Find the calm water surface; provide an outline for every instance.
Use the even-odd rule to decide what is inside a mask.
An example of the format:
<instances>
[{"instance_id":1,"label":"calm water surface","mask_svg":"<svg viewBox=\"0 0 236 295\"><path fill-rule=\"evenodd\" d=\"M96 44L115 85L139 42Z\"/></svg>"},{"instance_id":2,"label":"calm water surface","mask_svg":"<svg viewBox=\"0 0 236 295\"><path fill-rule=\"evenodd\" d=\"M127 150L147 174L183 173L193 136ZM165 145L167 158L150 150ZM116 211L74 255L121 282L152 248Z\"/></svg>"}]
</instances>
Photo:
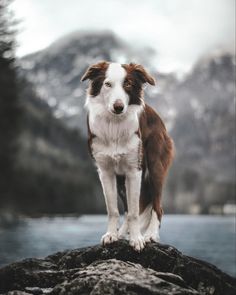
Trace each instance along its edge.
<instances>
[{"instance_id":1,"label":"calm water surface","mask_svg":"<svg viewBox=\"0 0 236 295\"><path fill-rule=\"evenodd\" d=\"M10 227L0 228L0 266L28 257L43 257L54 252L72 248L77 248L99 243L101 236L105 232L106 228L107 217L103 215L85 215L78 218L72 217L66 217L26 219L18 224ZM184 253L205 260L214 264L221 269L236 277L235 224L235 217L207 216L169 215L165 215L163 219L161 231L161 242L173 245Z\"/></svg>"}]
</instances>

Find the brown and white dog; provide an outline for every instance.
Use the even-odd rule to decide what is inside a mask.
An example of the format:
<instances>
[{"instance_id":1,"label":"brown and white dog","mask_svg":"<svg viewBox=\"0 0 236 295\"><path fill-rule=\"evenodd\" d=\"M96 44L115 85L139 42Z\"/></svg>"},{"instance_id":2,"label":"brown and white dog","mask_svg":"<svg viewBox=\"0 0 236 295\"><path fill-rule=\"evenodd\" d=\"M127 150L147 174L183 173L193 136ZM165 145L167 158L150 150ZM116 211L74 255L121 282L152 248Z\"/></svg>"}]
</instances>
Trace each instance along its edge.
<instances>
[{"instance_id":1,"label":"brown and white dog","mask_svg":"<svg viewBox=\"0 0 236 295\"><path fill-rule=\"evenodd\" d=\"M80 81L90 80L86 103L88 111L88 137L89 149L97 167L105 198L108 215L108 228L106 234L102 238L102 244L108 244L113 242L129 233L130 244L135 250L139 251L143 249L146 242L159 240L159 227L163 212L161 205L161 196L164 179L172 159L173 151L173 144L159 115L149 106L144 102L143 91L143 84L148 83L155 86L155 81L141 65L111 63L103 61L89 67ZM119 214L117 202L117 194L123 200L125 211L125 220L118 231Z\"/></svg>"}]
</instances>

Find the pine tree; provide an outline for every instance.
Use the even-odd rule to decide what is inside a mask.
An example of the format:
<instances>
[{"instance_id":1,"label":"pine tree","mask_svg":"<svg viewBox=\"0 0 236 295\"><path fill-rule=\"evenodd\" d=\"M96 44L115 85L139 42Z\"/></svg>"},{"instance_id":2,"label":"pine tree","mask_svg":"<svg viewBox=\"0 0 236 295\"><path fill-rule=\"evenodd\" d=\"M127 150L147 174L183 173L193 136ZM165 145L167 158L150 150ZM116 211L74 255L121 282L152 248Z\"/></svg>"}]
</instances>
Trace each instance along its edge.
<instances>
[{"instance_id":1,"label":"pine tree","mask_svg":"<svg viewBox=\"0 0 236 295\"><path fill-rule=\"evenodd\" d=\"M17 149L17 140L19 117L19 107L15 61L15 36L14 21L9 8L10 0L0 0L0 202L10 201L12 197L14 189L14 183L15 179L14 174L14 160Z\"/></svg>"}]
</instances>

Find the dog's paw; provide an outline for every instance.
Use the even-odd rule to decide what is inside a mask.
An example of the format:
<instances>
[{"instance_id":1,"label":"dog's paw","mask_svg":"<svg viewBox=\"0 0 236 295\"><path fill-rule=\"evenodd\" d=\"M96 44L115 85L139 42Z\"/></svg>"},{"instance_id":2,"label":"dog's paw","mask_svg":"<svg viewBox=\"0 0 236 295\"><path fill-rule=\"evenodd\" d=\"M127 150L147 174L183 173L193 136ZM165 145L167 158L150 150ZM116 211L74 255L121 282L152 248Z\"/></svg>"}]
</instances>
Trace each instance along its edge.
<instances>
[{"instance_id":1,"label":"dog's paw","mask_svg":"<svg viewBox=\"0 0 236 295\"><path fill-rule=\"evenodd\" d=\"M112 232L107 232L107 233L103 235L101 239L101 243L104 245L110 244L118 240L118 235L115 231L114 233Z\"/></svg>"},{"instance_id":2,"label":"dog's paw","mask_svg":"<svg viewBox=\"0 0 236 295\"><path fill-rule=\"evenodd\" d=\"M145 246L145 241L143 236L141 235L140 235L136 238L131 238L129 242L130 245L134 250L139 252L143 250Z\"/></svg>"},{"instance_id":3,"label":"dog's paw","mask_svg":"<svg viewBox=\"0 0 236 295\"><path fill-rule=\"evenodd\" d=\"M147 243L152 242L156 242L160 241L160 238L158 234L157 233L149 232L150 233L145 233L144 238L145 242Z\"/></svg>"}]
</instances>

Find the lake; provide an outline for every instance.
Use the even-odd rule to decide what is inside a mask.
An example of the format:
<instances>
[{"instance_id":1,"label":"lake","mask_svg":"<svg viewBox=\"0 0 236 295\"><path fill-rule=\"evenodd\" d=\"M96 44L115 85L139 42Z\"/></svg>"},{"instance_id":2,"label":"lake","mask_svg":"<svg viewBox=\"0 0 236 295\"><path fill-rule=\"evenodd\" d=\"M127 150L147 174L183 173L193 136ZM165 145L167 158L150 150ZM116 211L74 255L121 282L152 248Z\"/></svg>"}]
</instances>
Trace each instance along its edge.
<instances>
[{"instance_id":1,"label":"lake","mask_svg":"<svg viewBox=\"0 0 236 295\"><path fill-rule=\"evenodd\" d=\"M80 217L55 217L51 218L47 217L30 219L32 218L27 218L14 225L6 227L0 227L0 266L28 257L43 257L57 251L82 247L99 243L101 236L105 233L107 218L105 215L84 215ZM201 216L179 215L165 215L163 219L162 225L160 233L161 239L161 243L169 244L177 248L185 254L193 256L205 260L214 264L219 268L236 277L236 254L235 247L236 243L235 228L235 218L232 216Z\"/></svg>"}]
</instances>

